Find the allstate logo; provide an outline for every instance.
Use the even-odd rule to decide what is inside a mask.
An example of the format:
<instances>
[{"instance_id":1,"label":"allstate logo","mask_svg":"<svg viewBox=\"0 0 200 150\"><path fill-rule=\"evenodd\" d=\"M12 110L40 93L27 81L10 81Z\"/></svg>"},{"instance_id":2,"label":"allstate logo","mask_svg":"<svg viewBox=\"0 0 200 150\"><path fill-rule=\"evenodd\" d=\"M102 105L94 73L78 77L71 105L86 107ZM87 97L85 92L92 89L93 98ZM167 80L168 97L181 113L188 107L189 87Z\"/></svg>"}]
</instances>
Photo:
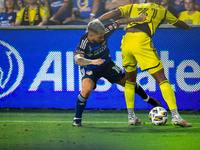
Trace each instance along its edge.
<instances>
[{"instance_id":1,"label":"allstate logo","mask_svg":"<svg viewBox=\"0 0 200 150\"><path fill-rule=\"evenodd\" d=\"M8 95L14 91L20 84L23 78L24 74L24 66L23 61L17 50L13 47L6 43L0 40L0 79L0 99Z\"/></svg>"}]
</instances>

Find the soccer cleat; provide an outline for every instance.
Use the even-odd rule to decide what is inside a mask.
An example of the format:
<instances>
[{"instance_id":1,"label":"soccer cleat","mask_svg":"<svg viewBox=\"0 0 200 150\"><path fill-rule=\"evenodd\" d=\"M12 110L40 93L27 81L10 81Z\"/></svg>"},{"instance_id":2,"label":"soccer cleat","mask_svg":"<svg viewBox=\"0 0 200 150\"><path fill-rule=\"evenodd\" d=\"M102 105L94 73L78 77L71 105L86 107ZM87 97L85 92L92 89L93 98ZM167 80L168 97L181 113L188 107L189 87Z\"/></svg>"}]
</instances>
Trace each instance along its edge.
<instances>
[{"instance_id":1,"label":"soccer cleat","mask_svg":"<svg viewBox=\"0 0 200 150\"><path fill-rule=\"evenodd\" d=\"M172 120L172 125L184 127L192 127L192 125L181 118L179 118L173 117Z\"/></svg>"},{"instance_id":2,"label":"soccer cleat","mask_svg":"<svg viewBox=\"0 0 200 150\"><path fill-rule=\"evenodd\" d=\"M130 117L128 118L129 122L129 125L136 125L141 124L141 120L140 119L136 117L137 118Z\"/></svg>"},{"instance_id":3,"label":"soccer cleat","mask_svg":"<svg viewBox=\"0 0 200 150\"><path fill-rule=\"evenodd\" d=\"M162 107L162 103L161 105L160 101L156 100L158 99L152 98L150 95L150 97L147 103L148 103L152 106L155 107L160 106L158 107Z\"/></svg>"},{"instance_id":4,"label":"soccer cleat","mask_svg":"<svg viewBox=\"0 0 200 150\"><path fill-rule=\"evenodd\" d=\"M73 122L73 124L71 125L76 126L83 126L81 124L81 120L83 119L74 119Z\"/></svg>"}]
</instances>

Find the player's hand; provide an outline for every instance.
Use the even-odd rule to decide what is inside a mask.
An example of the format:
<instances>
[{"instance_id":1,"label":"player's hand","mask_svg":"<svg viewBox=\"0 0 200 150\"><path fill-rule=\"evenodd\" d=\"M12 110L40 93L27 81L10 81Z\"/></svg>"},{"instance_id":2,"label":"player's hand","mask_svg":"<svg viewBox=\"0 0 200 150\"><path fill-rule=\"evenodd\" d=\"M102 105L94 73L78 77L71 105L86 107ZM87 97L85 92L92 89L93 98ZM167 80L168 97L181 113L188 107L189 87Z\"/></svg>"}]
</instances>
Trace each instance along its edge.
<instances>
[{"instance_id":1,"label":"player's hand","mask_svg":"<svg viewBox=\"0 0 200 150\"><path fill-rule=\"evenodd\" d=\"M143 21L147 18L146 17L142 12L139 16L139 21Z\"/></svg>"},{"instance_id":2,"label":"player's hand","mask_svg":"<svg viewBox=\"0 0 200 150\"><path fill-rule=\"evenodd\" d=\"M189 31L193 29L193 27L189 25L188 29Z\"/></svg>"},{"instance_id":3,"label":"player's hand","mask_svg":"<svg viewBox=\"0 0 200 150\"><path fill-rule=\"evenodd\" d=\"M96 60L92 60L91 63L94 65L100 65L104 63L105 61L105 59L94 59Z\"/></svg>"}]
</instances>

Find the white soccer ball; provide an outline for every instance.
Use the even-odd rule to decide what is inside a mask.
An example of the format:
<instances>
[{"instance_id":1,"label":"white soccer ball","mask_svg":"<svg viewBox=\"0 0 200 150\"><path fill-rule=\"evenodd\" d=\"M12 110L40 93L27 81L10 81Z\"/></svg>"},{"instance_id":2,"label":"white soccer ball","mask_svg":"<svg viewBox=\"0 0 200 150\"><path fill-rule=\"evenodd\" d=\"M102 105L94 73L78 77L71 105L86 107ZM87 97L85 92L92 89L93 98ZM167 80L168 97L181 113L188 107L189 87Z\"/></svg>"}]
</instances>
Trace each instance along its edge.
<instances>
[{"instance_id":1,"label":"white soccer ball","mask_svg":"<svg viewBox=\"0 0 200 150\"><path fill-rule=\"evenodd\" d=\"M159 126L159 125L163 125L167 122L168 118L168 112L162 107L154 107L149 113L149 118L152 124Z\"/></svg>"}]
</instances>

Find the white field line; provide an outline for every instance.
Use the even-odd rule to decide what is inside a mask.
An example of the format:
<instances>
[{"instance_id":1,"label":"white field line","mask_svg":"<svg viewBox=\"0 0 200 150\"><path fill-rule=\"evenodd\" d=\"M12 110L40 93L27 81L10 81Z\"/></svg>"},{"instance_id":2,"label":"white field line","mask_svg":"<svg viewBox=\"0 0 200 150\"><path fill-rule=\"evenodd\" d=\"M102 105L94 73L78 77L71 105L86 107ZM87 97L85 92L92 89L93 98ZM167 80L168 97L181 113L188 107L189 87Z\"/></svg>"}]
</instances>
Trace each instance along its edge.
<instances>
[{"instance_id":1,"label":"white field line","mask_svg":"<svg viewBox=\"0 0 200 150\"><path fill-rule=\"evenodd\" d=\"M71 123L74 121L19 121L5 120L1 120L0 122L5 123ZM101 124L99 123L108 124L128 124L128 122L116 122L102 121L82 121L82 123L95 123L93 124L97 123ZM143 123L147 124L151 124L151 122L142 122L143 125ZM190 123L193 124L200 124L200 122L198 123ZM171 124L171 122L166 123L169 124Z\"/></svg>"}]
</instances>

